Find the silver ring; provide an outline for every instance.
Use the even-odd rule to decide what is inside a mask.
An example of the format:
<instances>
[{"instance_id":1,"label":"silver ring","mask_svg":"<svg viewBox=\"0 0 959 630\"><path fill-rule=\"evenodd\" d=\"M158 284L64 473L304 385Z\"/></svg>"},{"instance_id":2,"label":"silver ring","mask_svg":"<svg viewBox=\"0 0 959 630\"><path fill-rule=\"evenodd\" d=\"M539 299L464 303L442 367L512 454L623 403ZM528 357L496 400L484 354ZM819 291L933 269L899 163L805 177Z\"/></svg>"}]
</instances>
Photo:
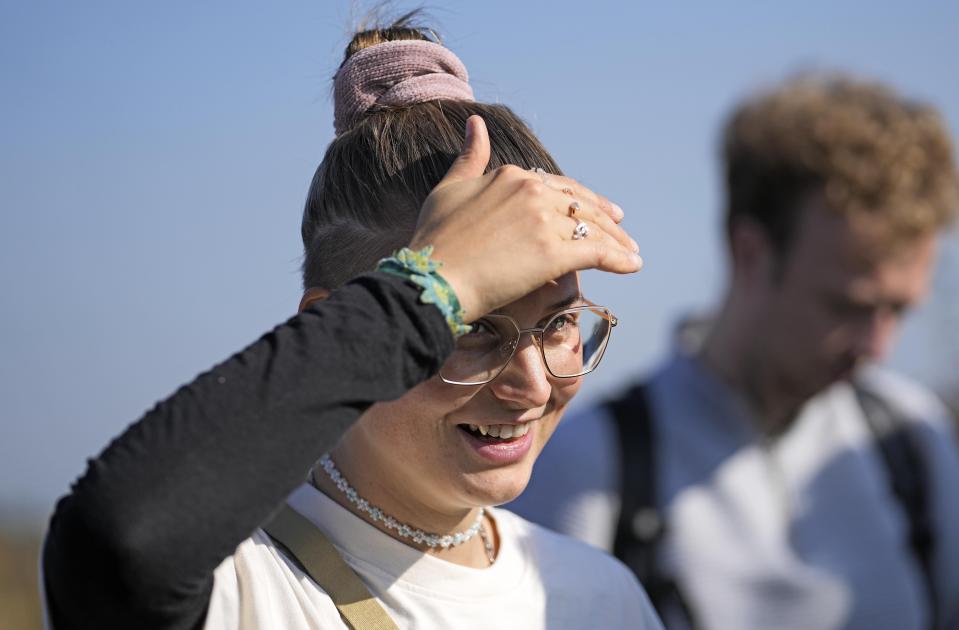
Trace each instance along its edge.
<instances>
[{"instance_id":1,"label":"silver ring","mask_svg":"<svg viewBox=\"0 0 959 630\"><path fill-rule=\"evenodd\" d=\"M579 221L576 225L572 236L572 240L579 240L587 238L589 236L590 230L587 224L583 221Z\"/></svg>"},{"instance_id":2,"label":"silver ring","mask_svg":"<svg viewBox=\"0 0 959 630\"><path fill-rule=\"evenodd\" d=\"M548 174L543 168L539 167L535 167L530 169L534 173L540 176L542 181L544 185L549 185Z\"/></svg>"}]
</instances>

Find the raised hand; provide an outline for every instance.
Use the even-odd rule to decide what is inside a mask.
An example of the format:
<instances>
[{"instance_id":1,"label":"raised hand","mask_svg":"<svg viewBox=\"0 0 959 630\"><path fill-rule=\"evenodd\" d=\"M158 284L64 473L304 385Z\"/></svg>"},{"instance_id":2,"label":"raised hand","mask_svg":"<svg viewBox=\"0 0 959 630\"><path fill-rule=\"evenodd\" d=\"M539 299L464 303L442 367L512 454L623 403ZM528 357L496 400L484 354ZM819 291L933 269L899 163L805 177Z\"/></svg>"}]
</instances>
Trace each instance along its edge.
<instances>
[{"instance_id":1,"label":"raised hand","mask_svg":"<svg viewBox=\"0 0 959 630\"><path fill-rule=\"evenodd\" d=\"M529 172L515 166L506 166L484 175L490 154L489 139L485 124L478 115L467 120L465 147L444 178L425 201L410 247L415 249L428 245L434 245L434 259L444 262L441 273L455 291L470 321L519 298L565 273L591 268L618 273L636 273L642 266L637 245L617 223L622 217L622 211L603 197L568 178ZM580 221L586 224L589 234L587 238L573 239L574 230ZM575 201L579 205L571 217L570 205Z\"/></svg>"}]
</instances>

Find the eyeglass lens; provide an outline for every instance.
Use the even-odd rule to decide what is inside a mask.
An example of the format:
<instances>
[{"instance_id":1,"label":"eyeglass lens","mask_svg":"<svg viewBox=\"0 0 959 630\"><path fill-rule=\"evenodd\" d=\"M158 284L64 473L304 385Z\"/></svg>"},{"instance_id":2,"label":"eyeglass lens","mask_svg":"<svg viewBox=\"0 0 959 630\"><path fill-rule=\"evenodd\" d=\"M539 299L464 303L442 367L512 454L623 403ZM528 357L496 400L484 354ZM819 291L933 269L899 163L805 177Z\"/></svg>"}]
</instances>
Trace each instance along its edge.
<instances>
[{"instance_id":1,"label":"eyeglass lens","mask_svg":"<svg viewBox=\"0 0 959 630\"><path fill-rule=\"evenodd\" d=\"M602 358L610 333L612 316L603 307L578 307L557 313L547 322L541 335L541 350L547 368L552 375L558 377L575 377L592 371ZM511 359L520 340L520 332L513 320L502 315L490 315L475 322L470 332L457 338L454 351L441 370L441 376L448 382L467 384L485 383L495 378Z\"/></svg>"}]
</instances>

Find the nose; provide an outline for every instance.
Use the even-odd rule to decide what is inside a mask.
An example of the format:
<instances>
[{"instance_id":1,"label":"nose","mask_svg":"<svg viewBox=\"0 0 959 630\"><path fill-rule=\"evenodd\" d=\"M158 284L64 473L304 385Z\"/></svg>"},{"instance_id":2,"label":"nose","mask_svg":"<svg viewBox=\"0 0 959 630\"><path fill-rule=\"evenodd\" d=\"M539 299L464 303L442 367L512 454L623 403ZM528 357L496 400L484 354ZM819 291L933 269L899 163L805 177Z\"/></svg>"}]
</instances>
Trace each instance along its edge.
<instances>
[{"instance_id":1,"label":"nose","mask_svg":"<svg viewBox=\"0 0 959 630\"><path fill-rule=\"evenodd\" d=\"M552 392L552 385L540 350L530 335L523 335L511 360L499 375L488 386L495 397L509 404L515 409L523 409L541 407L547 404Z\"/></svg>"}]
</instances>

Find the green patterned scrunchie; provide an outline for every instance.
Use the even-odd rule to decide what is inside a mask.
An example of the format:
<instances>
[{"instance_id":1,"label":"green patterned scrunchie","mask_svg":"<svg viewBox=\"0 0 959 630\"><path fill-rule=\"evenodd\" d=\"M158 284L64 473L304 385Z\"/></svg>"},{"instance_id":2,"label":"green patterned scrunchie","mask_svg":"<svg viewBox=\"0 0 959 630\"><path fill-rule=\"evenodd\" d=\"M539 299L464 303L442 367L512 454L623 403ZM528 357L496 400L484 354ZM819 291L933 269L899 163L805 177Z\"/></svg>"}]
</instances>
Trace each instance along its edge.
<instances>
[{"instance_id":1,"label":"green patterned scrunchie","mask_svg":"<svg viewBox=\"0 0 959 630\"><path fill-rule=\"evenodd\" d=\"M381 259L375 269L405 278L423 289L420 298L421 303L435 305L442 313L454 337L458 337L470 331L471 327L463 322L465 314L453 289L438 272L443 262L430 260L434 247L429 245L418 251L403 248L394 253L392 257Z\"/></svg>"}]
</instances>

